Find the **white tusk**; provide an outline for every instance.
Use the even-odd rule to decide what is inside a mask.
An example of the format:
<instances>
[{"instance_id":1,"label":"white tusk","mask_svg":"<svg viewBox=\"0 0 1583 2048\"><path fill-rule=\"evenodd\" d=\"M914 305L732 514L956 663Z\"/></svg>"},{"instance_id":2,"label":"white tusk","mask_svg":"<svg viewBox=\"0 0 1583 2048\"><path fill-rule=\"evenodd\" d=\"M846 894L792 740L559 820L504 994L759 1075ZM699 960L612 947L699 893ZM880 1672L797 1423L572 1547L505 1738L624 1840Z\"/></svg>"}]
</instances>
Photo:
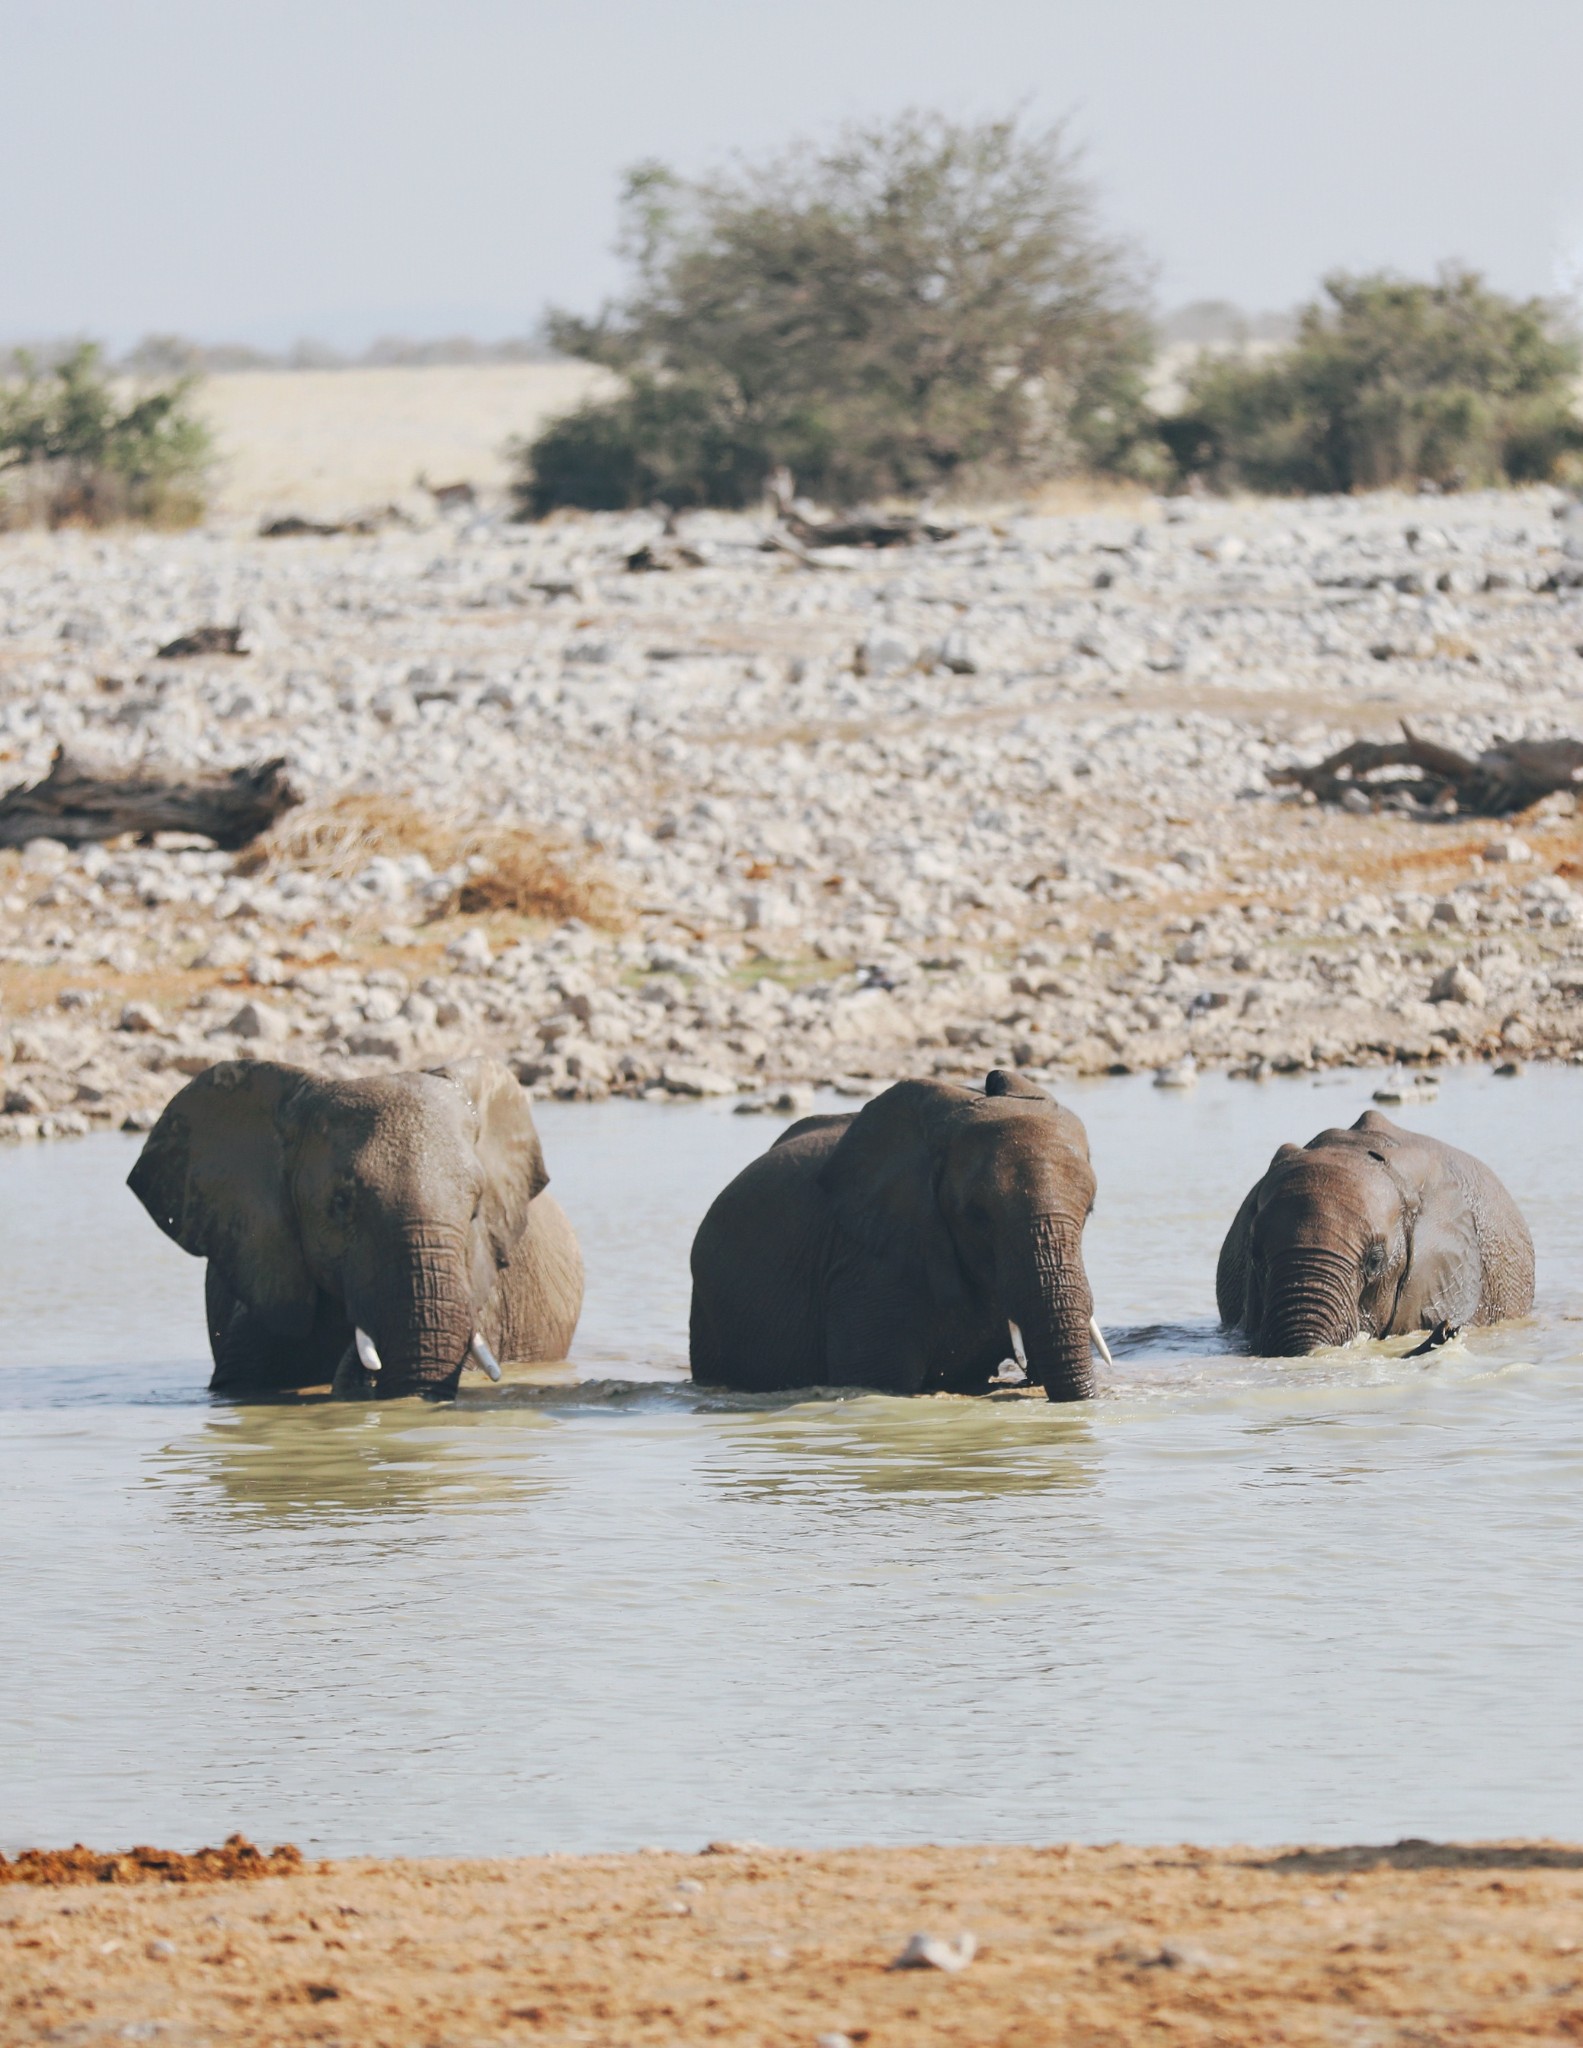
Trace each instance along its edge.
<instances>
[{"instance_id":1,"label":"white tusk","mask_svg":"<svg viewBox=\"0 0 1583 2048\"><path fill-rule=\"evenodd\" d=\"M355 1328L355 1342L357 1353L364 1367L368 1372L378 1374L382 1369L382 1360L373 1339L359 1326Z\"/></svg>"},{"instance_id":2,"label":"white tusk","mask_svg":"<svg viewBox=\"0 0 1583 2048\"><path fill-rule=\"evenodd\" d=\"M1018 1366L1027 1374L1028 1364L1022 1332L1018 1324L1013 1320L1008 1319L1008 1323L1013 1355Z\"/></svg>"},{"instance_id":3,"label":"white tusk","mask_svg":"<svg viewBox=\"0 0 1583 2048\"><path fill-rule=\"evenodd\" d=\"M469 1347L473 1357L492 1382L498 1383L502 1377L502 1370L498 1361L480 1331L475 1331Z\"/></svg>"},{"instance_id":4,"label":"white tusk","mask_svg":"<svg viewBox=\"0 0 1583 2048\"><path fill-rule=\"evenodd\" d=\"M1095 1315L1090 1317L1089 1327L1093 1340L1106 1365L1113 1368L1114 1362L1103 1332Z\"/></svg>"}]
</instances>

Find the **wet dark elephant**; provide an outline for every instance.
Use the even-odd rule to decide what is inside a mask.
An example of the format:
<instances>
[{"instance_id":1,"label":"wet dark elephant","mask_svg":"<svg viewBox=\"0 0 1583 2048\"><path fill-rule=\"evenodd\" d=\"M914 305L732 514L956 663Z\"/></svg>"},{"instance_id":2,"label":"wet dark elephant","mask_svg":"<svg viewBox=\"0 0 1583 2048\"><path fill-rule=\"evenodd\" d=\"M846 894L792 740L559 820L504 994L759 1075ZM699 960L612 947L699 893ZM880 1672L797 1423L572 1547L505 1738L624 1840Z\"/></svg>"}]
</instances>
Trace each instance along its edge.
<instances>
[{"instance_id":1,"label":"wet dark elephant","mask_svg":"<svg viewBox=\"0 0 1583 2048\"><path fill-rule=\"evenodd\" d=\"M1240 1207L1222 1246L1215 1280L1222 1322L1245 1331L1252 1349L1267 1356L1296 1356L1355 1338L1452 1329L1525 1315L1533 1305L1534 1259L1530 1233L1510 1194L1491 1170L1477 1159L1438 1140L1405 1131L1371 1109L1350 1128L1324 1130L1302 1148L1284 1143Z\"/></svg>"},{"instance_id":2,"label":"wet dark elephant","mask_svg":"<svg viewBox=\"0 0 1583 2048\"><path fill-rule=\"evenodd\" d=\"M983 1391L1009 1353L1021 1351L1029 1378L1060 1402L1092 1393L1092 1348L1100 1338L1082 1255L1082 1235L1096 1191L1083 1124L1042 1090L1016 1075L996 1070L982 1093L941 1081L900 1081L854 1114L803 1118L727 1186L703 1219L692 1250L691 1365L695 1381L758 1391L814 1385L862 1385L896 1393Z\"/></svg>"},{"instance_id":3,"label":"wet dark elephant","mask_svg":"<svg viewBox=\"0 0 1583 2048\"><path fill-rule=\"evenodd\" d=\"M552 1197L529 1099L510 1071L492 1060L472 1059L430 1071L345 1081L274 1062L221 1062L188 1084L167 1107L146 1142L128 1184L166 1235L207 1264L206 1297L215 1393L259 1394L334 1381L338 1393L387 1395L452 1392L469 1360L498 1377L496 1354L521 1360L564 1357L582 1306L582 1263L572 1226Z\"/></svg>"}]
</instances>

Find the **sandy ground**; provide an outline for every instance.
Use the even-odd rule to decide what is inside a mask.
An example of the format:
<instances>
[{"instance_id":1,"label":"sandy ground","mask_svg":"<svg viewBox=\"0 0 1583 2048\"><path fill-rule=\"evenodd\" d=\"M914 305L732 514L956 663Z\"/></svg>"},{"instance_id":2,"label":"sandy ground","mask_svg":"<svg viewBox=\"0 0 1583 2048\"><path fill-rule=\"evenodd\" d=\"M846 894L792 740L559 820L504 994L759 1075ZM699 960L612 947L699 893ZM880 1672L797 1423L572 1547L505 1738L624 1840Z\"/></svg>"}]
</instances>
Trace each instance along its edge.
<instances>
[{"instance_id":1,"label":"sandy ground","mask_svg":"<svg viewBox=\"0 0 1583 2048\"><path fill-rule=\"evenodd\" d=\"M464 479L493 490L505 487L510 475L504 446L512 437L533 435L544 422L609 384L603 373L575 361L543 363L227 374L206 380L197 394L197 408L212 427L219 456L214 478L213 518L245 520L291 511L327 518L401 499L423 474L436 485Z\"/></svg>"},{"instance_id":2,"label":"sandy ground","mask_svg":"<svg viewBox=\"0 0 1583 2048\"><path fill-rule=\"evenodd\" d=\"M1471 1849L1409 1843L1393 1849L1304 1851L1028 1847L801 1852L758 1850L487 1862L347 1862L255 1882L0 1888L0 2039L8 2043L110 2041L405 2044L754 2042L925 2048L930 2044L1308 2043L1368 2048L1397 2044L1572 2042L1583 2037L1583 1850L1532 1844ZM977 1937L977 1957L961 1972L888 1967L915 1933Z\"/></svg>"}]
</instances>

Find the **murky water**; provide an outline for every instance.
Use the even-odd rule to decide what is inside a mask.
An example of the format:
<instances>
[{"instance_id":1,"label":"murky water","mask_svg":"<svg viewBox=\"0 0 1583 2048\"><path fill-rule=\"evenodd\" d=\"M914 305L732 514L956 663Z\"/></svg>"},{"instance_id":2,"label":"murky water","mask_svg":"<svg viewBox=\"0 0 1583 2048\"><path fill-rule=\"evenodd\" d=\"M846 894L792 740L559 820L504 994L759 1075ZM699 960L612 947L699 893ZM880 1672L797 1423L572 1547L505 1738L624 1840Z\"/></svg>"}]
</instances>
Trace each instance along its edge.
<instances>
[{"instance_id":1,"label":"murky water","mask_svg":"<svg viewBox=\"0 0 1583 2048\"><path fill-rule=\"evenodd\" d=\"M1226 1221L1278 1141L1356 1116L1372 1082L1206 1083L1184 1097L1121 1081L1074 1090L1101 1176L1088 1265L1118 1360L1099 1400L1077 1411L1025 1400L700 1401L683 1385L689 1236L712 1194L777 1128L715 1107L546 1106L539 1115L556 1187L581 1231L590 1277L575 1386L474 1388L455 1406L224 1408L206 1399L200 1268L162 1240L121 1185L137 1142L110 1137L0 1155L0 1848L35 1840L194 1844L236 1828L324 1851L505 1853L748 1837L800 1843L972 1839L1347 1839L1583 1830L1583 1072L1534 1072L1520 1081L1453 1075L1436 1103L1392 1113L1486 1156L1525 1205L1541 1255L1537 1316L1408 1364L1381 1346L1281 1364L1227 1354L1213 1317L1213 1264Z\"/></svg>"}]
</instances>

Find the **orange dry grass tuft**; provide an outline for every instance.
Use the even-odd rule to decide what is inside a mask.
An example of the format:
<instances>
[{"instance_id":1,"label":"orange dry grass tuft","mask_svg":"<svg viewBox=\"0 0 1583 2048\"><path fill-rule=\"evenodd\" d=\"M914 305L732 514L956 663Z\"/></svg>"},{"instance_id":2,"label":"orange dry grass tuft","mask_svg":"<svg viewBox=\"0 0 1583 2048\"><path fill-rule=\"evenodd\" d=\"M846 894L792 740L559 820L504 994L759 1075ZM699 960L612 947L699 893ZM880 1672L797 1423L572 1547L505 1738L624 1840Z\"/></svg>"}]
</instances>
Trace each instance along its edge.
<instances>
[{"instance_id":1,"label":"orange dry grass tuft","mask_svg":"<svg viewBox=\"0 0 1583 2048\"><path fill-rule=\"evenodd\" d=\"M501 833L477 848L480 857L490 863L459 886L453 908L464 915L503 912L561 922L574 917L609 928L621 922L618 894L608 878L592 868L571 866L565 854L534 835Z\"/></svg>"},{"instance_id":2,"label":"orange dry grass tuft","mask_svg":"<svg viewBox=\"0 0 1583 2048\"><path fill-rule=\"evenodd\" d=\"M506 913L558 923L574 917L610 929L624 922L620 894L607 875L567 848L529 829L494 826L455 827L442 822L403 797L374 793L350 793L300 811L249 848L235 864L243 875L303 867L338 876L354 874L376 856L422 855L437 872L467 861L474 869L436 916Z\"/></svg>"}]
</instances>

